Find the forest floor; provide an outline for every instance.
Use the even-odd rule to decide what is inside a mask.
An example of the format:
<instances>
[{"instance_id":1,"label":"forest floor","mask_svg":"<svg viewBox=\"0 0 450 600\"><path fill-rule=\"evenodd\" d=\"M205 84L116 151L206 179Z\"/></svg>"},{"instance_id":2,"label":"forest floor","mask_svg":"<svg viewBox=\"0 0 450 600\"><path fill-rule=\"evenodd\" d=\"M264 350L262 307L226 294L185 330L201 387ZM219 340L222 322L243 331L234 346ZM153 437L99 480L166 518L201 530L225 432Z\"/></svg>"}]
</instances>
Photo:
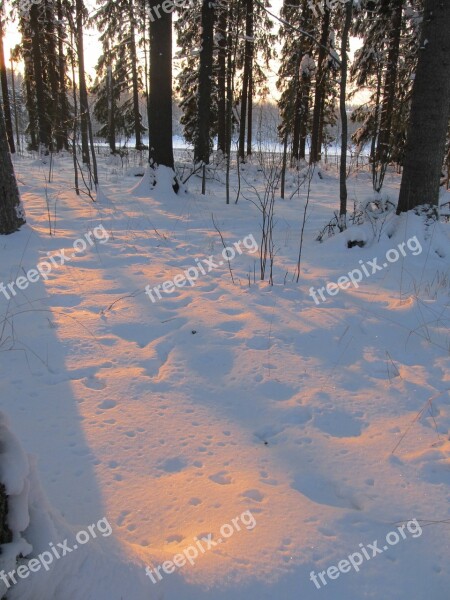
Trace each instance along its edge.
<instances>
[{"instance_id":1,"label":"forest floor","mask_svg":"<svg viewBox=\"0 0 450 600\"><path fill-rule=\"evenodd\" d=\"M420 216L389 217L374 236L370 222L318 243L315 238L338 207L338 179L332 170L314 174L306 217L299 282L294 281L307 189L295 193L297 176L289 174L287 200L276 199L274 286L259 281L259 255L251 239L261 242L261 219L248 184L263 190L262 174L254 164L242 168L242 195L237 204L226 205L221 170L207 184L207 196L199 195L200 179L189 179L190 191L177 196L158 190L144 194L132 168L128 175L110 159L100 161L101 192L96 202L74 193L70 157L55 159L52 182L46 183L48 166L30 158L17 158L15 164L28 221L19 233L1 239L0 283L8 284L63 248L69 256L77 239L90 239L96 242L14 296L0 293L1 408L27 451L37 457L39 479L51 504L73 533L106 516L114 532L110 539L100 539L13 586L10 597L25 600L298 600L427 600L448 600L450 536L450 397L449 224L441 223L425 229ZM159 569L163 579L146 577L145 566L155 569L211 533L216 545L170 574ZM206 272L194 282L152 301L143 291L162 284L201 262ZM310 293L362 266L362 260L371 275L316 304ZM371 177L366 171L349 178L349 205L371 197ZM240 240L242 252L230 261L234 282L222 257L223 243L212 222L212 214L228 248ZM361 566L337 574L330 567L365 549ZM27 532L35 551L48 545L45 530ZM384 192L396 201L400 177L389 172ZM414 238L399 259L388 264L385 253ZM381 268L374 275L368 264L376 257ZM366 244L347 248L354 236ZM381 551L371 554L375 539Z\"/></svg>"}]
</instances>

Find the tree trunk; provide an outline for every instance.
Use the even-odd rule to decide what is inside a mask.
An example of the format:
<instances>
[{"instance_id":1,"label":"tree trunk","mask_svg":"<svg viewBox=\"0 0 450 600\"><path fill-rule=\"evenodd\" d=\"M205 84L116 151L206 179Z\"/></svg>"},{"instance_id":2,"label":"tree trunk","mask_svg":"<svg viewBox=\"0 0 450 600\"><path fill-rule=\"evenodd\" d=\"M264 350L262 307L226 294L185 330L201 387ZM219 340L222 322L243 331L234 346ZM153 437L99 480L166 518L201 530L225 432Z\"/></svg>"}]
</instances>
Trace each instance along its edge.
<instances>
[{"instance_id":1,"label":"tree trunk","mask_svg":"<svg viewBox=\"0 0 450 600\"><path fill-rule=\"evenodd\" d=\"M198 131L195 142L194 155L194 160L195 164L203 163L204 165L209 163L210 149L210 127L211 99L213 68L214 32L214 8L210 0L203 0L201 16L201 46L199 76L198 101L198 113L200 117L199 122Z\"/></svg>"},{"instance_id":2,"label":"tree trunk","mask_svg":"<svg viewBox=\"0 0 450 600\"><path fill-rule=\"evenodd\" d=\"M57 150L69 149L68 133L69 117L69 107L67 95L66 75L67 71L67 66L66 57L64 51L64 41L66 36L63 18L63 13L62 0L57 0L57 11L58 19L57 23L58 41L58 85L59 105L58 126L56 134L56 144Z\"/></svg>"},{"instance_id":3,"label":"tree trunk","mask_svg":"<svg viewBox=\"0 0 450 600\"><path fill-rule=\"evenodd\" d=\"M294 114L292 145L291 167L293 167L297 164L299 159L300 145L301 123L301 108L303 99L302 96L302 91L299 85L299 75L297 72L296 79L296 92Z\"/></svg>"},{"instance_id":4,"label":"tree trunk","mask_svg":"<svg viewBox=\"0 0 450 600\"><path fill-rule=\"evenodd\" d=\"M299 159L306 159L306 143L308 131L309 110L310 100L310 93L311 81L309 76L304 78L303 85L301 113L300 143L299 154Z\"/></svg>"},{"instance_id":5,"label":"tree trunk","mask_svg":"<svg viewBox=\"0 0 450 600\"><path fill-rule=\"evenodd\" d=\"M326 1L324 1L324 12L322 24L322 28L318 58L318 65L316 77L315 96L314 103L311 139L310 164L316 163L320 160L321 148L321 142L323 127L323 107L325 99L326 81L326 63L328 55L326 49L328 46L328 41L330 29L330 10Z\"/></svg>"},{"instance_id":6,"label":"tree trunk","mask_svg":"<svg viewBox=\"0 0 450 600\"><path fill-rule=\"evenodd\" d=\"M138 72L138 60L136 47L135 30L135 20L133 6L133 0L129 0L130 35L130 55L132 74L132 85L133 107L135 138L136 138L135 149L142 150L141 127L142 129L141 118L139 107L139 95Z\"/></svg>"},{"instance_id":7,"label":"tree trunk","mask_svg":"<svg viewBox=\"0 0 450 600\"><path fill-rule=\"evenodd\" d=\"M246 39L245 43L244 60L243 80L241 100L240 125L239 132L239 140L238 151L239 159L244 162L245 160L245 142L249 86L250 78L253 65L253 48L254 44L253 39L253 0L246 0L246 27L245 31Z\"/></svg>"},{"instance_id":8,"label":"tree trunk","mask_svg":"<svg viewBox=\"0 0 450 600\"><path fill-rule=\"evenodd\" d=\"M84 164L90 165L89 141L88 122L88 117L89 109L85 73L84 50L83 30L84 6L83 0L76 0L76 39L78 59L79 92L80 100L80 125L82 152L82 159Z\"/></svg>"},{"instance_id":9,"label":"tree trunk","mask_svg":"<svg viewBox=\"0 0 450 600\"><path fill-rule=\"evenodd\" d=\"M20 152L21 148L19 129L19 122L17 102L16 92L15 85L15 74L14 69L13 58L11 58L11 74L12 90L13 100L14 112L14 116L16 135L16 146L18 151Z\"/></svg>"},{"instance_id":10,"label":"tree trunk","mask_svg":"<svg viewBox=\"0 0 450 600\"><path fill-rule=\"evenodd\" d=\"M150 118L149 127L150 144L149 151L149 161L151 165L162 165L174 169L173 143L172 132L172 13L161 12L161 17L150 22L150 76L149 105ZM159 0L150 0L150 8L153 9L160 6Z\"/></svg>"},{"instance_id":11,"label":"tree trunk","mask_svg":"<svg viewBox=\"0 0 450 600\"><path fill-rule=\"evenodd\" d=\"M110 64L107 69L108 102L108 141L111 153L112 154L116 154L116 130L115 113L114 88L112 69Z\"/></svg>"},{"instance_id":12,"label":"tree trunk","mask_svg":"<svg viewBox=\"0 0 450 600\"><path fill-rule=\"evenodd\" d=\"M43 6L45 7L45 18L44 36L45 44L45 59L44 76L47 83L51 101L47 103L47 110L49 118L52 140L51 149L53 149L53 140L56 140L61 131L61 112L60 101L59 58L57 50L57 38L55 26L55 21L54 6L47 1Z\"/></svg>"},{"instance_id":13,"label":"tree trunk","mask_svg":"<svg viewBox=\"0 0 450 600\"><path fill-rule=\"evenodd\" d=\"M21 209L20 198L8 145L2 107L0 106L0 234L10 234L16 231L25 223L25 219Z\"/></svg>"},{"instance_id":14,"label":"tree trunk","mask_svg":"<svg viewBox=\"0 0 450 600\"><path fill-rule=\"evenodd\" d=\"M41 9L40 5L33 4L30 11L30 21L33 65L33 72L35 80L36 102L40 150L47 154L51 149L52 142L51 135L51 124L49 120L47 101L45 90L43 67L43 59L41 49L43 46L42 36L40 34L39 13Z\"/></svg>"},{"instance_id":15,"label":"tree trunk","mask_svg":"<svg viewBox=\"0 0 450 600\"><path fill-rule=\"evenodd\" d=\"M218 94L218 122L217 129L218 133L217 150L222 152L225 155L227 151L226 140L226 69L227 47L227 10L223 7L219 7L219 13L217 30L218 38L218 72L217 76Z\"/></svg>"},{"instance_id":16,"label":"tree trunk","mask_svg":"<svg viewBox=\"0 0 450 600\"><path fill-rule=\"evenodd\" d=\"M438 206L441 170L443 166L450 108L450 4L441 0L426 0L418 64L413 87L411 108L403 172L397 213L405 212L421 205Z\"/></svg>"},{"instance_id":17,"label":"tree trunk","mask_svg":"<svg viewBox=\"0 0 450 600\"><path fill-rule=\"evenodd\" d=\"M7 523L8 507L8 497L6 493L6 489L4 485L0 482L0 545L11 543L13 539L12 533Z\"/></svg>"},{"instance_id":18,"label":"tree trunk","mask_svg":"<svg viewBox=\"0 0 450 600\"><path fill-rule=\"evenodd\" d=\"M2 96L3 100L4 114L7 137L11 153L15 153L15 147L12 122L7 77L6 65L4 51L3 40L4 34L2 17L1 13L2 9L0 6L0 73Z\"/></svg>"},{"instance_id":19,"label":"tree trunk","mask_svg":"<svg viewBox=\"0 0 450 600\"><path fill-rule=\"evenodd\" d=\"M346 108L346 93L348 73L348 57L347 50L352 19L353 11L353 0L349 0L345 7L345 21L342 34L341 67L340 100L340 113L342 125L340 168L340 222L339 229L344 230L346 226L345 221L347 210L347 186L346 182L347 176L347 155L348 133L348 120Z\"/></svg>"},{"instance_id":20,"label":"tree trunk","mask_svg":"<svg viewBox=\"0 0 450 600\"><path fill-rule=\"evenodd\" d=\"M230 180L231 158L232 133L233 129L232 125L233 115L234 78L235 60L235 52L233 52L233 39L231 23L231 16L230 14L229 27L227 38L227 80L226 113L226 203L230 204Z\"/></svg>"},{"instance_id":21,"label":"tree trunk","mask_svg":"<svg viewBox=\"0 0 450 600\"><path fill-rule=\"evenodd\" d=\"M75 55L73 51L71 54L71 63L73 106L73 130L72 151L72 155L74 170L75 191L78 196L80 195L78 170L77 149L77 143L78 105L76 85L75 64ZM72 27L71 36L71 45L74 46L74 32Z\"/></svg>"},{"instance_id":22,"label":"tree trunk","mask_svg":"<svg viewBox=\"0 0 450 600\"><path fill-rule=\"evenodd\" d=\"M31 38L32 36L29 21L27 22L22 22L23 32L23 46L22 51L23 55L24 69L25 102L29 121L25 133L29 133L30 139L27 148L31 151L36 151L39 149L38 136L38 125L37 110L35 92L35 85L34 68L32 56L32 47Z\"/></svg>"},{"instance_id":23,"label":"tree trunk","mask_svg":"<svg viewBox=\"0 0 450 600\"><path fill-rule=\"evenodd\" d=\"M248 102L248 108L247 131L247 156L252 156L252 144L253 122L253 73L251 69L249 77Z\"/></svg>"},{"instance_id":24,"label":"tree trunk","mask_svg":"<svg viewBox=\"0 0 450 600\"><path fill-rule=\"evenodd\" d=\"M379 192L382 187L387 167L389 163L390 153L393 113L397 83L398 75L399 57L401 33L403 6L404 0L392 0L392 14L389 47L386 68L386 74L383 97L381 112L381 120L376 153L376 180L375 191Z\"/></svg>"}]
</instances>

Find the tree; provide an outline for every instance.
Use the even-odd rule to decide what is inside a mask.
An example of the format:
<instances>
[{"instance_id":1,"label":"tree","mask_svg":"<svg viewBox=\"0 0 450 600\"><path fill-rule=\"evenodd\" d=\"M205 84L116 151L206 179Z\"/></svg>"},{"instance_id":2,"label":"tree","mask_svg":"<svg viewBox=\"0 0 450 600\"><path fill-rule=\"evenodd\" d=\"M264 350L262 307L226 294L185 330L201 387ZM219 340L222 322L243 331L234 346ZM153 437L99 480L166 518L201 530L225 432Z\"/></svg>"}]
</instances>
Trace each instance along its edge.
<instances>
[{"instance_id":1,"label":"tree","mask_svg":"<svg viewBox=\"0 0 450 600\"><path fill-rule=\"evenodd\" d=\"M134 132L135 138L135 147L139 150L143 149L142 134L145 130L141 121L139 102L139 95L142 90L141 68L139 64L137 52L137 36L138 30L142 35L145 24L136 17L136 12L143 9L135 0L98 0L99 7L89 22L96 24L101 33L100 38L103 48L103 54L100 58L96 68L98 81L93 91L98 95L96 106L96 116L104 126L101 131L102 135L106 134L109 139L110 147L115 147L114 130L108 131L111 125L115 126L118 130L122 128L127 136ZM114 102L118 105L121 95L125 94L130 97L120 106L120 120L118 109L113 112L114 108L109 101L111 91L114 96Z\"/></svg>"},{"instance_id":2,"label":"tree","mask_svg":"<svg viewBox=\"0 0 450 600\"><path fill-rule=\"evenodd\" d=\"M70 108L67 95L67 62L64 50L64 43L67 37L66 30L67 23L64 20L64 13L62 0L57 0L57 31L58 53L58 90L59 106L57 112L56 147L57 152L63 149L69 149L68 133L68 129L70 117Z\"/></svg>"},{"instance_id":3,"label":"tree","mask_svg":"<svg viewBox=\"0 0 450 600\"><path fill-rule=\"evenodd\" d=\"M67 96L67 66L64 51L65 28L68 11L67 4L61 0L57 0L56 9L53 0L42 0L38 4L14 0L14 5L19 15L19 26L22 36L21 52L24 62L24 72L27 108L29 115L28 132L31 138L29 150L40 150L44 153L68 147L68 124L70 117L70 107Z\"/></svg>"},{"instance_id":4,"label":"tree","mask_svg":"<svg viewBox=\"0 0 450 600\"><path fill-rule=\"evenodd\" d=\"M315 87L314 104L312 124L311 143L310 160L310 164L317 163L320 159L321 155L322 135L323 130L326 93L327 73L329 62L329 57L326 48L329 47L331 14L328 3L324 0L324 13L322 21L322 28L317 63L318 63Z\"/></svg>"},{"instance_id":5,"label":"tree","mask_svg":"<svg viewBox=\"0 0 450 600\"><path fill-rule=\"evenodd\" d=\"M196 164L200 163L204 165L209 164L209 158L211 150L210 137L210 119L211 99L213 68L213 58L214 42L213 38L214 30L214 7L209 0L203 0L201 21L202 23L202 31L201 35L202 43L200 55L200 65L198 77L198 111L200 115L198 133L195 145L194 154L194 160ZM205 179L203 176L203 188L202 193L205 193L204 188Z\"/></svg>"},{"instance_id":6,"label":"tree","mask_svg":"<svg viewBox=\"0 0 450 600\"><path fill-rule=\"evenodd\" d=\"M9 150L2 107L0 106L0 234L4 235L13 233L19 229L25 222L25 218L23 208L21 203L13 166Z\"/></svg>"},{"instance_id":7,"label":"tree","mask_svg":"<svg viewBox=\"0 0 450 600\"><path fill-rule=\"evenodd\" d=\"M375 157L377 175L375 189L378 193L382 187L386 170L389 163L390 153L394 106L399 67L400 46L402 27L403 5L403 0L383 0L381 10L390 11L389 34L389 45L387 57L386 72L384 84L384 90L380 116L380 127L376 152Z\"/></svg>"},{"instance_id":8,"label":"tree","mask_svg":"<svg viewBox=\"0 0 450 600\"><path fill-rule=\"evenodd\" d=\"M79 93L80 99L80 126L82 150L82 155L83 163L90 165L89 137L89 107L86 80L85 71L83 25L86 11L84 3L84 0L76 0L75 4L76 10L76 42L78 61Z\"/></svg>"},{"instance_id":9,"label":"tree","mask_svg":"<svg viewBox=\"0 0 450 600\"><path fill-rule=\"evenodd\" d=\"M15 147L13 131L9 93L7 78L6 64L5 59L3 43L4 31L2 10L3 12L3 2L0 2L0 76L5 120L7 136L8 141L11 153L15 153Z\"/></svg>"},{"instance_id":10,"label":"tree","mask_svg":"<svg viewBox=\"0 0 450 600\"><path fill-rule=\"evenodd\" d=\"M438 206L440 178L443 165L450 110L450 4L441 0L426 0L423 18L423 24L418 64L413 86L410 118L406 145L404 166L397 212L401 213L422 205Z\"/></svg>"},{"instance_id":11,"label":"tree","mask_svg":"<svg viewBox=\"0 0 450 600\"><path fill-rule=\"evenodd\" d=\"M252 101L252 85L251 85L253 65L254 43L254 9L253 0L245 0L245 35L244 64L242 78L242 86L241 103L240 122L238 152L240 161L245 161L245 141L247 113L250 108Z\"/></svg>"},{"instance_id":12,"label":"tree","mask_svg":"<svg viewBox=\"0 0 450 600\"><path fill-rule=\"evenodd\" d=\"M279 126L280 137L285 140L285 146L290 135L292 141L291 166L295 166L300 159L305 159L306 145L306 139L309 131L310 101L311 80L316 67L315 62L312 57L314 50L311 40L305 36L292 34L291 28L282 25L280 33L283 43L280 61L279 78L277 82L277 88L282 92L278 104L280 110L281 122ZM288 23L317 36L317 21L308 5L306 0L285 0L280 14Z\"/></svg>"},{"instance_id":13,"label":"tree","mask_svg":"<svg viewBox=\"0 0 450 600\"><path fill-rule=\"evenodd\" d=\"M150 20L150 65L149 114L150 118L149 127L149 161L152 166L164 166L174 169L173 141L172 132L172 13L162 11L160 18ZM150 9L160 10L159 0L150 0Z\"/></svg>"},{"instance_id":14,"label":"tree","mask_svg":"<svg viewBox=\"0 0 450 600\"><path fill-rule=\"evenodd\" d=\"M420 17L423 10L423 0L407 0L391 2L383 1L363 3L356 7L352 33L362 39L362 46L356 51L351 70L352 81L356 84L355 94L359 88L364 87L371 91L370 99L353 112L352 120L362 123L352 139L361 147L370 141L370 160L374 190L379 192L383 185L387 168L390 163L395 162L400 166L403 162L406 134L412 87L412 74L416 70L420 37Z\"/></svg>"},{"instance_id":15,"label":"tree","mask_svg":"<svg viewBox=\"0 0 450 600\"><path fill-rule=\"evenodd\" d=\"M340 99L340 111L342 126L341 146L340 169L340 223L339 225L341 230L345 229L345 222L347 210L347 186L346 182L347 176L347 156L348 134L348 121L346 109L346 99L348 68L348 57L347 53L351 23L353 12L353 0L348 0L345 9L345 20L342 35L341 68Z\"/></svg>"}]
</instances>

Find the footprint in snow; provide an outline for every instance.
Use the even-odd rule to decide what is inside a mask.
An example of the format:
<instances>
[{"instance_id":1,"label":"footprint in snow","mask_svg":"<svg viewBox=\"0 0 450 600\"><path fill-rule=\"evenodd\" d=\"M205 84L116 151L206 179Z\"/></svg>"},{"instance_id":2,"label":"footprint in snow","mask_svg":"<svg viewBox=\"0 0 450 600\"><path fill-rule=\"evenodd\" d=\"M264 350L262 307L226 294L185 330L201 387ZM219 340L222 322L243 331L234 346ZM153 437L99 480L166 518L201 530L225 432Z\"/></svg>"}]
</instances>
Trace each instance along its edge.
<instances>
[{"instance_id":1,"label":"footprint in snow","mask_svg":"<svg viewBox=\"0 0 450 600\"><path fill-rule=\"evenodd\" d=\"M229 476L227 471L221 471L213 475L209 476L209 479L216 483L220 485L228 485L232 483L232 478Z\"/></svg>"}]
</instances>

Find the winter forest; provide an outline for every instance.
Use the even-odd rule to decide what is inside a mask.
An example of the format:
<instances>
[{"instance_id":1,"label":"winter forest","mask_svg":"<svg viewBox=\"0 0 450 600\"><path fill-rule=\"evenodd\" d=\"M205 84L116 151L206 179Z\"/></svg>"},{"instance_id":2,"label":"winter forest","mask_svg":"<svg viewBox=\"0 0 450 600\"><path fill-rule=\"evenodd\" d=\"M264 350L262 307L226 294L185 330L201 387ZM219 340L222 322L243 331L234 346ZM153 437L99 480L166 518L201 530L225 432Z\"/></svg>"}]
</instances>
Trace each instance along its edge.
<instances>
[{"instance_id":1,"label":"winter forest","mask_svg":"<svg viewBox=\"0 0 450 600\"><path fill-rule=\"evenodd\" d=\"M13 600L449 600L450 577L450 0L0 0L0 599Z\"/></svg>"}]
</instances>

